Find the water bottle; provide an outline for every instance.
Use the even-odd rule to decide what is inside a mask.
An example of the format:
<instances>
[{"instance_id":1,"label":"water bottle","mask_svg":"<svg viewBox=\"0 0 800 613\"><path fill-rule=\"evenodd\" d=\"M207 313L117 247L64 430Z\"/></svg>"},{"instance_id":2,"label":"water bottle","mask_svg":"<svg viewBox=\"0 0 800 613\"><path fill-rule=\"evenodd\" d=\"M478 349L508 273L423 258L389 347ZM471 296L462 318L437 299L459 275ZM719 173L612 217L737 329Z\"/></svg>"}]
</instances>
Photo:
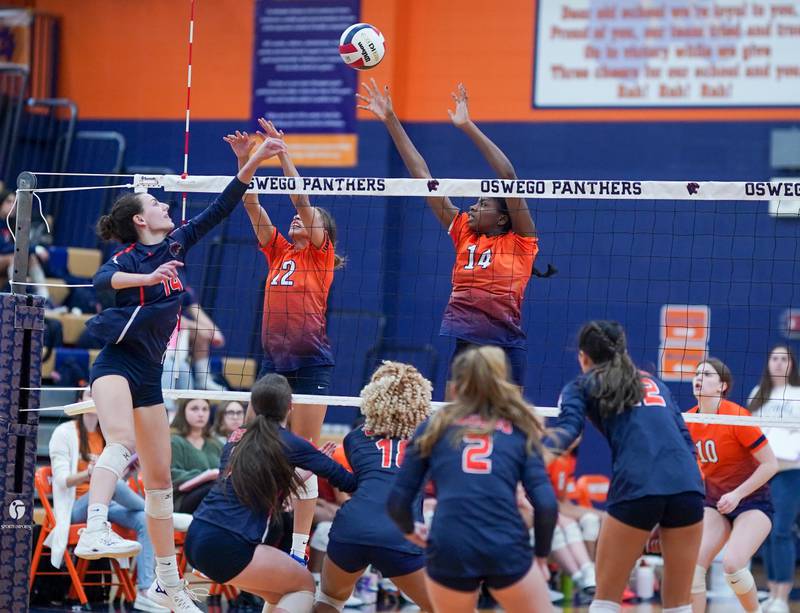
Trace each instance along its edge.
<instances>
[{"instance_id":1,"label":"water bottle","mask_svg":"<svg viewBox=\"0 0 800 613\"><path fill-rule=\"evenodd\" d=\"M635 590L638 597L642 600L648 600L654 597L655 572L652 567L643 563L637 567L635 577Z\"/></svg>"}]
</instances>

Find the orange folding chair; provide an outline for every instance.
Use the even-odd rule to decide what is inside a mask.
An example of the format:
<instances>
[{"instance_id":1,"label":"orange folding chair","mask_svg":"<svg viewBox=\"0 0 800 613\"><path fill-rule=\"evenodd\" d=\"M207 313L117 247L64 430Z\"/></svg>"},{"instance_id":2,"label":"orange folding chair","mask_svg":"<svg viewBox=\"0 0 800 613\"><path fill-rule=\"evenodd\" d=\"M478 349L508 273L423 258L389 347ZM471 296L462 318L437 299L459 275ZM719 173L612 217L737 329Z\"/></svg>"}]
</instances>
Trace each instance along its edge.
<instances>
[{"instance_id":1,"label":"orange folding chair","mask_svg":"<svg viewBox=\"0 0 800 613\"><path fill-rule=\"evenodd\" d=\"M607 499L610 482L606 475L588 474L580 477L576 480L575 490L577 497L578 505L586 507L593 508L595 503L604 503Z\"/></svg>"},{"instance_id":2,"label":"orange folding chair","mask_svg":"<svg viewBox=\"0 0 800 613\"><path fill-rule=\"evenodd\" d=\"M118 579L117 583L106 580L107 576L112 575L112 571L88 571L88 560L79 559L77 565L72 557L72 550L78 541L80 528L85 528L85 524L71 524L69 532L69 537L64 559L67 571L39 571L38 567L45 548L44 541L56 526L55 517L49 498L52 493L52 471L50 467L40 467L35 474L35 487L45 514L43 525L35 546L32 559L29 586L31 588L36 576L69 575L72 583L70 595L74 594L83 606L89 602L83 587L105 585L118 586L127 601L133 602L136 597L136 589L128 569L122 568L116 559L110 558L113 573ZM83 579L90 574L100 576L101 581L87 582ZM125 537L130 538L129 532L117 526L113 529Z\"/></svg>"}]
</instances>

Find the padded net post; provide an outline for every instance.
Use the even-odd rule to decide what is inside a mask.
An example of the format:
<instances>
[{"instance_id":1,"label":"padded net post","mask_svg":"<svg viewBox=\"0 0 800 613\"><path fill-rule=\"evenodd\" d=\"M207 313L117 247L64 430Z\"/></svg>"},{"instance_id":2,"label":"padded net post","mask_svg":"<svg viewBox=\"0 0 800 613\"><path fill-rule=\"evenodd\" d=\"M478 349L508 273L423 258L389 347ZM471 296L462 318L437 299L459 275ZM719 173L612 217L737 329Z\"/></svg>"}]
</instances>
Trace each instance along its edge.
<instances>
[{"instance_id":1,"label":"padded net post","mask_svg":"<svg viewBox=\"0 0 800 613\"><path fill-rule=\"evenodd\" d=\"M37 444L38 412L27 410L39 408L39 393L25 388L39 387L41 380L41 360L44 330L44 300L40 297L18 294L0 294L0 433L0 500L2 504L2 525L0 529L0 611L24 611L28 609L34 498L34 478Z\"/></svg>"}]
</instances>

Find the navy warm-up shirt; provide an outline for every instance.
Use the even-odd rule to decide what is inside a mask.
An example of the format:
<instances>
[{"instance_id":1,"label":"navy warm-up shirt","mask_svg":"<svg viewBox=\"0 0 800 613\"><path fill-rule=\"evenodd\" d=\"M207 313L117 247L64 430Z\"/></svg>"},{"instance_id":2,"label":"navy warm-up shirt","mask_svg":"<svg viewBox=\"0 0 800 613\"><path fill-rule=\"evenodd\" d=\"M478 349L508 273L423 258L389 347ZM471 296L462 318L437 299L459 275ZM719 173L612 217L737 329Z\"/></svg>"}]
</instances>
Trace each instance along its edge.
<instances>
[{"instance_id":1,"label":"navy warm-up shirt","mask_svg":"<svg viewBox=\"0 0 800 613\"><path fill-rule=\"evenodd\" d=\"M413 531L412 505L427 476L435 483L437 504L426 548L427 566L441 576L468 577L517 574L521 566L529 566L532 556L528 532L518 509L516 499L517 484L521 482L534 508L535 551L537 556L545 557L549 554L558 511L557 501L541 456L537 452L527 453L525 435L506 420L499 420L492 435L471 433L468 429L482 424L474 417L448 428L435 445L430 456L423 459L413 441L408 445L404 461L388 501L388 512L405 534ZM416 431L415 440L427 426L427 422Z\"/></svg>"},{"instance_id":2,"label":"navy warm-up shirt","mask_svg":"<svg viewBox=\"0 0 800 613\"><path fill-rule=\"evenodd\" d=\"M593 379L591 372L575 379L564 387L559 401L560 413L552 427L552 433L545 442L548 446L557 450L566 450L582 432L587 417L607 439L612 452L612 474L608 498L609 504L654 495L667 495L690 491L705 493L695 456L694 445L681 413L664 383L647 373L640 373L644 391L644 399L640 404L610 417L601 417L597 403L590 395Z\"/></svg>"},{"instance_id":3,"label":"navy warm-up shirt","mask_svg":"<svg viewBox=\"0 0 800 613\"><path fill-rule=\"evenodd\" d=\"M386 503L403 460L408 439L387 438L370 434L362 427L350 432L344 439L344 448L347 459L358 481L358 488L353 496L337 511L330 533L331 538L342 543L370 545L411 553L420 554L422 550L407 540L386 512ZM422 494L413 501L413 513L416 521L422 521Z\"/></svg>"},{"instance_id":4,"label":"navy warm-up shirt","mask_svg":"<svg viewBox=\"0 0 800 613\"><path fill-rule=\"evenodd\" d=\"M231 531L250 543L257 544L265 542L270 519L268 515L247 506L240 501L235 492L232 481L226 474L226 467L237 444L245 432L243 427L231 434L223 450L220 460L220 476L194 513L193 517ZM346 492L353 492L358 485L355 476L317 449L313 444L281 427L279 433L288 460L291 465L307 470L326 479L335 487Z\"/></svg>"},{"instance_id":5,"label":"navy warm-up shirt","mask_svg":"<svg viewBox=\"0 0 800 613\"><path fill-rule=\"evenodd\" d=\"M120 344L150 362L161 363L170 337L176 326L187 279L184 266L177 269L178 278L152 286L145 286L114 290L111 286L111 277L118 272L148 275L163 264L173 260L184 262L189 249L232 212L245 193L247 186L235 177L212 204L186 224L175 229L161 242L155 245L131 244L117 253L98 270L92 281L97 293L114 292L114 305L88 321L86 325L89 332L105 344Z\"/></svg>"}]
</instances>

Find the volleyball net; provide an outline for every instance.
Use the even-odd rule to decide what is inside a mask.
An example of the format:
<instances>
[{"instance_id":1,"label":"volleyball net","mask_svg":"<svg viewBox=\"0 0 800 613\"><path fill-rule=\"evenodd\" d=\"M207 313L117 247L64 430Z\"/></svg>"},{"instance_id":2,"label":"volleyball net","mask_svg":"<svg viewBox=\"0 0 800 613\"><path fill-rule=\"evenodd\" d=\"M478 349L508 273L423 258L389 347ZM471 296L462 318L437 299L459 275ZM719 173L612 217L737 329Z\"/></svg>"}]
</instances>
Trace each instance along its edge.
<instances>
[{"instance_id":1,"label":"volleyball net","mask_svg":"<svg viewBox=\"0 0 800 613\"><path fill-rule=\"evenodd\" d=\"M736 380L727 397L745 407L763 373L770 348L780 342L793 349L800 334L798 265L800 182L757 182L441 179L428 180L351 177L287 177L256 176L250 185L280 233L286 234L295 211L289 195L308 194L312 204L329 210L337 225L336 250L346 258L345 267L336 270L328 301L327 326L335 361L330 396L302 396L296 402L328 404L331 420L347 423L355 417L359 391L383 359L412 363L434 383L434 400L442 400L455 340L438 334L450 290L455 255L451 239L428 209L425 197L448 196L463 212L480 197L525 197L538 229L537 269L551 276L532 276L522 304L522 327L527 335L527 367L524 378L525 396L548 415L555 415L560 388L577 374L576 335L582 324L591 319L616 319L626 327L631 355L640 367L666 380L682 410L694 406L691 381L698 363L711 354L728 364ZM259 250L251 223L241 206L190 251L186 265L193 299L214 322L210 360L198 372L192 336L204 323L185 318L165 361L165 397L170 398L245 399L261 363L264 287L270 283L265 257ZM121 191L147 191L171 205L175 224L198 214L225 188L232 176L136 175L61 176L58 187L32 190L47 215L49 198L58 198L60 208L54 222L55 244L67 249L100 250L97 265L116 249L97 243L92 226ZM62 347L55 347L43 366L44 378L75 362L87 374L98 348L81 348L80 324L93 313L55 305L47 315L71 327ZM46 267L52 285L90 285L90 273L82 278L67 266L62 275L52 256ZM754 418L763 425L800 426L800 409L790 410L790 402L785 413ZM52 287L51 296L77 293L93 291L87 287ZM489 262L476 253L473 267L491 275ZM188 195L185 212L181 210L182 193ZM747 418L726 419L738 423L750 423ZM34 198L33 221L40 215ZM42 285L30 280L29 289Z\"/></svg>"}]
</instances>

